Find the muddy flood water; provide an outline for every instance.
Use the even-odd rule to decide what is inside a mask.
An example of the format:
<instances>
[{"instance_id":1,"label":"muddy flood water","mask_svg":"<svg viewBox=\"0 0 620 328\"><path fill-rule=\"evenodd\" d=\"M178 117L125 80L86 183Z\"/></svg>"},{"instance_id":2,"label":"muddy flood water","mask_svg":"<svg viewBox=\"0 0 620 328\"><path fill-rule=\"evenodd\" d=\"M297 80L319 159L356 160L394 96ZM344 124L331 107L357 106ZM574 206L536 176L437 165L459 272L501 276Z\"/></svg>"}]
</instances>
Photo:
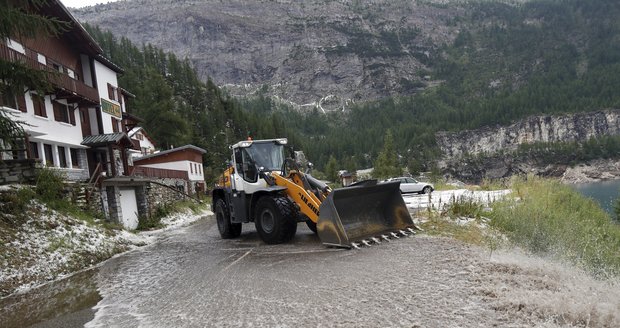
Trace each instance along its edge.
<instances>
[{"instance_id":1,"label":"muddy flood water","mask_svg":"<svg viewBox=\"0 0 620 328\"><path fill-rule=\"evenodd\" d=\"M448 239L420 235L358 250L342 250L323 247L310 231L300 223L297 236L290 244L270 246L260 242L252 225L245 225L241 239L221 241L213 220L203 220L193 225L168 233L157 243L112 259L100 267L19 295L0 300L0 327L80 327L279 327L620 327L620 285L616 282L598 281L573 268L542 259L529 257L512 251L490 255L488 250L470 246Z\"/></svg>"}]
</instances>

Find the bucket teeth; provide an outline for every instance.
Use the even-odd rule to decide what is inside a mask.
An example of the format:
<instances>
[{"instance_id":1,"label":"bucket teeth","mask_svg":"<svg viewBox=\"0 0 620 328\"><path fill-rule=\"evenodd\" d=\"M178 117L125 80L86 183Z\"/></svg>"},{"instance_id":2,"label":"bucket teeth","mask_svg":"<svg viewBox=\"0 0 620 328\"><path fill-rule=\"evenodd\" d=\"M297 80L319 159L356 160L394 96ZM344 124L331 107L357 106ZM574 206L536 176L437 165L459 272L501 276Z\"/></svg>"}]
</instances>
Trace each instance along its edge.
<instances>
[{"instance_id":1,"label":"bucket teeth","mask_svg":"<svg viewBox=\"0 0 620 328\"><path fill-rule=\"evenodd\" d=\"M378 244L382 243L381 242L378 238L374 237L372 237L371 240Z\"/></svg>"},{"instance_id":2,"label":"bucket teeth","mask_svg":"<svg viewBox=\"0 0 620 328\"><path fill-rule=\"evenodd\" d=\"M397 233L393 232L391 232L390 235L395 238L398 239L400 238Z\"/></svg>"},{"instance_id":3,"label":"bucket teeth","mask_svg":"<svg viewBox=\"0 0 620 328\"><path fill-rule=\"evenodd\" d=\"M360 249L360 245L357 243L351 243L351 246L356 249Z\"/></svg>"},{"instance_id":4,"label":"bucket teeth","mask_svg":"<svg viewBox=\"0 0 620 328\"><path fill-rule=\"evenodd\" d=\"M408 231L413 234L416 234L415 230L411 228L407 228L407 232Z\"/></svg>"},{"instance_id":5,"label":"bucket teeth","mask_svg":"<svg viewBox=\"0 0 620 328\"><path fill-rule=\"evenodd\" d=\"M387 235L382 235L381 238L386 241L389 242L390 242L390 241Z\"/></svg>"},{"instance_id":6,"label":"bucket teeth","mask_svg":"<svg viewBox=\"0 0 620 328\"><path fill-rule=\"evenodd\" d=\"M364 245L368 246L371 246L372 244L367 240L363 240L361 241Z\"/></svg>"},{"instance_id":7,"label":"bucket teeth","mask_svg":"<svg viewBox=\"0 0 620 328\"><path fill-rule=\"evenodd\" d=\"M399 233L403 235L403 236L407 236L407 233L405 231L401 230L399 230Z\"/></svg>"}]
</instances>

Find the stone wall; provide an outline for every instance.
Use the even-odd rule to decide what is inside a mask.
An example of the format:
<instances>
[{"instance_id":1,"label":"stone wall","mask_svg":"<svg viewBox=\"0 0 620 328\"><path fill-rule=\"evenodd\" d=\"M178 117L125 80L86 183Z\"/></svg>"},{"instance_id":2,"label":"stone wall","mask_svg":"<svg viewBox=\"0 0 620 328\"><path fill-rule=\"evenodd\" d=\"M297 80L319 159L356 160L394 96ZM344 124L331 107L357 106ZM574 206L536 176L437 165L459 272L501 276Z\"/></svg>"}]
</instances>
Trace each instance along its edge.
<instances>
[{"instance_id":1,"label":"stone wall","mask_svg":"<svg viewBox=\"0 0 620 328\"><path fill-rule=\"evenodd\" d=\"M87 155L85 149L77 149L78 161L79 168L65 169L57 169L62 172L66 175L66 179L72 181L85 181L90 178L88 168Z\"/></svg>"},{"instance_id":2,"label":"stone wall","mask_svg":"<svg viewBox=\"0 0 620 328\"><path fill-rule=\"evenodd\" d=\"M175 191L174 189L185 192L187 185L187 181L180 179L160 179L152 181L138 180L132 181L130 180L113 183L105 182L99 195L99 209L105 213L106 219L114 222L123 223L122 216L123 210L121 206L120 193L120 188L131 188L135 189L136 199L139 217L149 217L153 215L159 207L183 200L187 197L183 194Z\"/></svg>"},{"instance_id":3,"label":"stone wall","mask_svg":"<svg viewBox=\"0 0 620 328\"><path fill-rule=\"evenodd\" d=\"M0 185L15 183L33 183L35 179L36 175L36 160L30 159L19 159L15 160L6 160L0 161Z\"/></svg>"},{"instance_id":4,"label":"stone wall","mask_svg":"<svg viewBox=\"0 0 620 328\"><path fill-rule=\"evenodd\" d=\"M149 215L155 212L156 208L160 206L184 200L186 197L182 194L174 191L168 188L155 183L149 183L146 188L146 202ZM164 184L168 186L184 192L187 190L187 181L180 179L158 179L157 182Z\"/></svg>"}]
</instances>

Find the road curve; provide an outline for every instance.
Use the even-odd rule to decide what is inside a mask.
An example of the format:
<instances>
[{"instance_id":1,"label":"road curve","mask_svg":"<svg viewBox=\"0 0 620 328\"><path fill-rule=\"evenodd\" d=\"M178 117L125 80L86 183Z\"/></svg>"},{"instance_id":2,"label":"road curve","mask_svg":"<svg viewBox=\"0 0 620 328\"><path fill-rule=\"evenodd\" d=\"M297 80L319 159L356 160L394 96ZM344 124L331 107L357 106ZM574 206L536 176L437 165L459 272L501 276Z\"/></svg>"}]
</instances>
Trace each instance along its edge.
<instances>
[{"instance_id":1,"label":"road curve","mask_svg":"<svg viewBox=\"0 0 620 328\"><path fill-rule=\"evenodd\" d=\"M87 327L414 327L466 327L579 326L587 316L591 326L613 326L618 323L619 295L617 285L611 290L601 282L569 281L560 270L546 269L546 262L521 264L521 260L490 260L488 251L459 243L450 239L416 236L357 250L344 250L324 247L305 225L300 224L298 234L291 243L282 245L266 245L260 242L252 225L244 225L242 236L235 240L220 240L214 220L203 220L193 225L169 233L157 243L113 259L89 275L89 284L94 285L99 296L95 301L94 314L81 312ZM565 299L582 293L579 286L599 292L595 298L584 297L582 306L578 301L568 304ZM60 320L56 319L42 322L39 327L61 326L75 320L75 315L69 315ZM575 277L574 272L569 272L566 277Z\"/></svg>"}]
</instances>

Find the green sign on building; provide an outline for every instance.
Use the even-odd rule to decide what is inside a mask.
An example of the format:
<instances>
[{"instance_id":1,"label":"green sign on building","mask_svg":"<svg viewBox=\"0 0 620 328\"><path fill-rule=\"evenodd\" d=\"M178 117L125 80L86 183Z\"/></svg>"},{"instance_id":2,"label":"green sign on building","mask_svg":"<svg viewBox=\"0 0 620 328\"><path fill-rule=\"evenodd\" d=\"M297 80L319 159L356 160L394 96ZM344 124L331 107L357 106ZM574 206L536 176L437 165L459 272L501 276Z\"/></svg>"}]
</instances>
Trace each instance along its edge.
<instances>
[{"instance_id":1,"label":"green sign on building","mask_svg":"<svg viewBox=\"0 0 620 328\"><path fill-rule=\"evenodd\" d=\"M102 112L107 113L116 117L121 118L122 118L122 114L121 107L118 105L110 102L102 98L101 99L101 106Z\"/></svg>"}]
</instances>

